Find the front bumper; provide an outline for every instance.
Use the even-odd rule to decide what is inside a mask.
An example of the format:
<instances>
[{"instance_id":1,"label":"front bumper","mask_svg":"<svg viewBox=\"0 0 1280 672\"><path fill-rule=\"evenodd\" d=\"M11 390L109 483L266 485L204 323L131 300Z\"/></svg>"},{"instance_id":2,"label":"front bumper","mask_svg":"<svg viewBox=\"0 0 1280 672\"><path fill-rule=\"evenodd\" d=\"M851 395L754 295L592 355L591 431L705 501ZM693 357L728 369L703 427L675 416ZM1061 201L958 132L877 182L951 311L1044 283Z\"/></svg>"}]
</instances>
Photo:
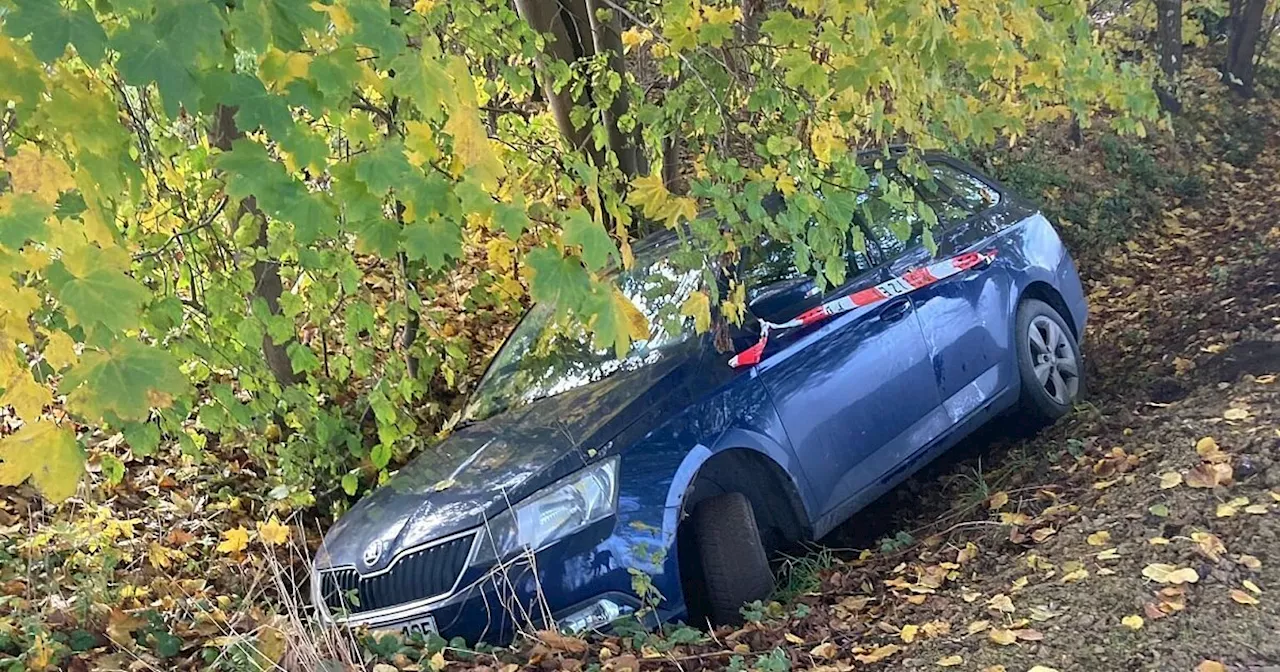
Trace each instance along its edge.
<instances>
[{"instance_id":1,"label":"front bumper","mask_svg":"<svg viewBox=\"0 0 1280 672\"><path fill-rule=\"evenodd\" d=\"M630 576L619 550L627 545L613 534L616 519L611 516L536 552L486 567L466 566L453 590L443 595L369 611L342 615L332 614L313 588L312 597L320 619L325 623L381 630L401 631L412 625L419 625L429 617L444 638L461 637L470 643L485 642L496 644L508 642L519 632L557 627L566 619L573 619L606 600L624 613L636 610L640 605L630 588ZM313 573L312 582L318 585L317 575Z\"/></svg>"}]
</instances>

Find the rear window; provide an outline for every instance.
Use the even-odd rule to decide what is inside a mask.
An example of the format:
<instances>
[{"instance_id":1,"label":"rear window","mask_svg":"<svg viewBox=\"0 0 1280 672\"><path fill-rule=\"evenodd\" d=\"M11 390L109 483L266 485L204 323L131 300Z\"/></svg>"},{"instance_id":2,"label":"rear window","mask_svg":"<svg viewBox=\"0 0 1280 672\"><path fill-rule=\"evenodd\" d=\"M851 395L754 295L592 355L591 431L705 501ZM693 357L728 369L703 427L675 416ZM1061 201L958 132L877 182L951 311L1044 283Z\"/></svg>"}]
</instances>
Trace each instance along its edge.
<instances>
[{"instance_id":1,"label":"rear window","mask_svg":"<svg viewBox=\"0 0 1280 672\"><path fill-rule=\"evenodd\" d=\"M1000 193L979 179L956 167L945 163L932 163L928 166L932 179L918 185L923 198L934 210L942 223L953 223L967 219L999 203Z\"/></svg>"}]
</instances>

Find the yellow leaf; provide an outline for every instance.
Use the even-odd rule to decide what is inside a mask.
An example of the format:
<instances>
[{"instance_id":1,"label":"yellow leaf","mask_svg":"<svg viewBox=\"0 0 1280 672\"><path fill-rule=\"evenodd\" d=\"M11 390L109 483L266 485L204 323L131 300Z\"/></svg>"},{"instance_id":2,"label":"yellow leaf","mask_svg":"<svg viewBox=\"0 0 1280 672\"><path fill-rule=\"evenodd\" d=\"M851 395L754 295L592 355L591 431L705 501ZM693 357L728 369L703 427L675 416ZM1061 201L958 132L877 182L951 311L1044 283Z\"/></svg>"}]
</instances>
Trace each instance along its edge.
<instances>
[{"instance_id":1,"label":"yellow leaf","mask_svg":"<svg viewBox=\"0 0 1280 672\"><path fill-rule=\"evenodd\" d=\"M1269 506L1266 504L1252 504L1244 508L1245 512L1252 515L1261 515L1269 512Z\"/></svg>"},{"instance_id":2,"label":"yellow leaf","mask_svg":"<svg viewBox=\"0 0 1280 672\"><path fill-rule=\"evenodd\" d=\"M1255 556L1247 554L1241 554L1238 559L1237 562L1243 566L1252 570L1256 570L1262 568L1262 562Z\"/></svg>"},{"instance_id":3,"label":"yellow leaf","mask_svg":"<svg viewBox=\"0 0 1280 672\"><path fill-rule=\"evenodd\" d=\"M854 658L860 662L868 664L878 662L895 654L901 650L901 647L895 644L888 644L877 648L867 654L863 654L855 655Z\"/></svg>"},{"instance_id":4,"label":"yellow leaf","mask_svg":"<svg viewBox=\"0 0 1280 672\"><path fill-rule=\"evenodd\" d=\"M55 155L42 153L39 147L31 143L25 143L18 150L17 154L4 160L3 167L10 175L10 185L14 193L32 193L40 200L51 205L57 201L59 192L72 189L75 185L69 169L65 163Z\"/></svg>"},{"instance_id":5,"label":"yellow leaf","mask_svg":"<svg viewBox=\"0 0 1280 672\"><path fill-rule=\"evenodd\" d=\"M1135 631L1141 629L1144 625L1144 620L1141 616L1135 615L1127 615L1121 621L1122 625Z\"/></svg>"},{"instance_id":6,"label":"yellow leaf","mask_svg":"<svg viewBox=\"0 0 1280 672\"><path fill-rule=\"evenodd\" d=\"M46 421L32 421L26 423L16 432L0 440L0 485L16 486L28 478L44 497L53 502L61 502L75 493L83 470L84 458L73 431Z\"/></svg>"},{"instance_id":7,"label":"yellow leaf","mask_svg":"<svg viewBox=\"0 0 1280 672\"><path fill-rule=\"evenodd\" d=\"M1234 516L1237 512L1237 508L1228 503L1219 503L1216 508L1215 515L1220 518Z\"/></svg>"},{"instance_id":8,"label":"yellow leaf","mask_svg":"<svg viewBox=\"0 0 1280 672\"><path fill-rule=\"evenodd\" d=\"M1198 440L1195 447L1196 452L1202 457L1207 457L1210 455L1220 452L1220 448L1213 437L1207 436Z\"/></svg>"},{"instance_id":9,"label":"yellow leaf","mask_svg":"<svg viewBox=\"0 0 1280 672\"><path fill-rule=\"evenodd\" d=\"M217 545L216 550L222 553L236 553L242 551L247 547L249 539L249 532L243 526L239 526L233 529L225 530L222 534L223 540Z\"/></svg>"},{"instance_id":10,"label":"yellow leaf","mask_svg":"<svg viewBox=\"0 0 1280 672\"><path fill-rule=\"evenodd\" d=\"M494 153L485 130L481 124L474 82L465 59L455 57L450 59L447 71L454 83L456 94L456 103L450 110L444 129L453 139L453 149L455 157L466 168L473 172L481 186L487 189L496 189L498 180L506 175L505 167Z\"/></svg>"},{"instance_id":11,"label":"yellow leaf","mask_svg":"<svg viewBox=\"0 0 1280 672\"><path fill-rule=\"evenodd\" d=\"M989 502L989 510L996 511L1004 507L1009 502L1009 494L1003 490L992 495Z\"/></svg>"},{"instance_id":12,"label":"yellow leaf","mask_svg":"<svg viewBox=\"0 0 1280 672\"><path fill-rule=\"evenodd\" d=\"M906 643L912 643L918 634L918 626L913 624L909 624L902 627L899 633L900 638Z\"/></svg>"},{"instance_id":13,"label":"yellow leaf","mask_svg":"<svg viewBox=\"0 0 1280 672\"><path fill-rule=\"evenodd\" d=\"M259 72L262 80L276 89L280 89L292 81L307 76L312 57L308 54L296 52L284 52L273 46L263 55L259 67Z\"/></svg>"},{"instance_id":14,"label":"yellow leaf","mask_svg":"<svg viewBox=\"0 0 1280 672\"><path fill-rule=\"evenodd\" d=\"M1243 580L1242 583L1243 586L1250 591L1256 594L1261 594L1262 591L1256 584L1249 580Z\"/></svg>"},{"instance_id":15,"label":"yellow leaf","mask_svg":"<svg viewBox=\"0 0 1280 672\"><path fill-rule=\"evenodd\" d=\"M838 648L833 642L825 642L812 648L809 653L814 657L826 659L834 659L838 654Z\"/></svg>"},{"instance_id":16,"label":"yellow leaf","mask_svg":"<svg viewBox=\"0 0 1280 672\"><path fill-rule=\"evenodd\" d=\"M632 27L623 31L621 37L624 47L624 52L628 53L635 48L644 45L653 39L653 35L650 30Z\"/></svg>"},{"instance_id":17,"label":"yellow leaf","mask_svg":"<svg viewBox=\"0 0 1280 672\"><path fill-rule=\"evenodd\" d=\"M710 312L710 301L708 295L702 291L695 291L685 300L681 308L681 315L693 317L696 334L703 334L710 328L711 317Z\"/></svg>"},{"instance_id":18,"label":"yellow leaf","mask_svg":"<svg viewBox=\"0 0 1280 672\"><path fill-rule=\"evenodd\" d=\"M691 220L696 218L698 213L697 202L690 198L673 196L667 189L659 172L649 175L632 179L632 188L626 199L626 203L640 208L643 215L647 218L664 222L668 228L673 228L682 220Z\"/></svg>"},{"instance_id":19,"label":"yellow leaf","mask_svg":"<svg viewBox=\"0 0 1280 672\"><path fill-rule=\"evenodd\" d=\"M1040 665L1035 665L1027 671L1030 672L1060 672L1055 668Z\"/></svg>"},{"instance_id":20,"label":"yellow leaf","mask_svg":"<svg viewBox=\"0 0 1280 672\"><path fill-rule=\"evenodd\" d=\"M1206 659L1199 663L1195 668L1195 672L1227 672L1226 666L1220 662Z\"/></svg>"},{"instance_id":21,"label":"yellow leaf","mask_svg":"<svg viewBox=\"0 0 1280 672\"><path fill-rule=\"evenodd\" d=\"M837 152L847 151L847 144L843 139L844 135L842 125L836 120L827 120L813 125L810 136L810 143L814 156L824 163L831 163Z\"/></svg>"},{"instance_id":22,"label":"yellow leaf","mask_svg":"<svg viewBox=\"0 0 1280 672\"><path fill-rule=\"evenodd\" d=\"M989 639L998 644L1004 646L1012 645L1017 641L1017 637L1012 630L1004 629L994 629L989 634Z\"/></svg>"},{"instance_id":23,"label":"yellow leaf","mask_svg":"<svg viewBox=\"0 0 1280 672\"><path fill-rule=\"evenodd\" d=\"M952 667L962 665L964 661L962 657L958 655L951 655L942 658L937 661L936 664L941 667Z\"/></svg>"},{"instance_id":24,"label":"yellow leaf","mask_svg":"<svg viewBox=\"0 0 1280 672\"><path fill-rule=\"evenodd\" d=\"M284 544L288 541L290 534L290 530L289 526L283 524L273 515L266 523L258 523L257 528L259 538L268 546Z\"/></svg>"},{"instance_id":25,"label":"yellow leaf","mask_svg":"<svg viewBox=\"0 0 1280 672\"><path fill-rule=\"evenodd\" d=\"M1242 420L1247 418L1250 416L1250 412L1246 409L1240 408L1230 408L1224 411L1222 418L1229 420Z\"/></svg>"},{"instance_id":26,"label":"yellow leaf","mask_svg":"<svg viewBox=\"0 0 1280 672\"><path fill-rule=\"evenodd\" d=\"M62 331L53 331L49 333L48 340L43 351L43 359L56 370L60 370L78 361L78 356L75 350L75 342L69 335Z\"/></svg>"},{"instance_id":27,"label":"yellow leaf","mask_svg":"<svg viewBox=\"0 0 1280 672\"><path fill-rule=\"evenodd\" d=\"M1103 546L1110 540L1111 536L1108 531L1103 530L1090 534L1086 539L1087 543L1092 546Z\"/></svg>"},{"instance_id":28,"label":"yellow leaf","mask_svg":"<svg viewBox=\"0 0 1280 672\"><path fill-rule=\"evenodd\" d=\"M405 148L409 150L408 159L416 165L421 166L438 158L440 153L430 126L424 122L411 120L406 122Z\"/></svg>"},{"instance_id":29,"label":"yellow leaf","mask_svg":"<svg viewBox=\"0 0 1280 672\"><path fill-rule=\"evenodd\" d=\"M988 601L987 605L990 609L1006 613L1012 613L1015 609L1010 597L1003 594L998 594Z\"/></svg>"},{"instance_id":30,"label":"yellow leaf","mask_svg":"<svg viewBox=\"0 0 1280 672\"><path fill-rule=\"evenodd\" d=\"M990 620L979 620L973 622L968 625L967 630L968 634L971 635L984 631L990 627Z\"/></svg>"},{"instance_id":31,"label":"yellow leaf","mask_svg":"<svg viewBox=\"0 0 1280 672\"><path fill-rule=\"evenodd\" d=\"M447 662L441 652L438 651L430 657L428 664L430 669L434 672L439 672L447 666Z\"/></svg>"},{"instance_id":32,"label":"yellow leaf","mask_svg":"<svg viewBox=\"0 0 1280 672\"><path fill-rule=\"evenodd\" d=\"M28 658L30 669L39 671L44 670L51 669L54 662L55 650L43 633L37 635L28 653Z\"/></svg>"},{"instance_id":33,"label":"yellow leaf","mask_svg":"<svg viewBox=\"0 0 1280 672\"><path fill-rule=\"evenodd\" d=\"M1071 583L1080 581L1088 577L1089 575L1088 571L1083 568L1078 568L1063 575L1060 580L1063 583Z\"/></svg>"},{"instance_id":34,"label":"yellow leaf","mask_svg":"<svg viewBox=\"0 0 1280 672\"><path fill-rule=\"evenodd\" d=\"M789 632L785 632L784 635L784 639L790 643L797 645L801 645L805 643L805 640L797 635Z\"/></svg>"},{"instance_id":35,"label":"yellow leaf","mask_svg":"<svg viewBox=\"0 0 1280 672\"><path fill-rule=\"evenodd\" d=\"M1182 484L1183 480L1182 476L1177 472L1167 472L1160 477L1160 489L1170 489Z\"/></svg>"},{"instance_id":36,"label":"yellow leaf","mask_svg":"<svg viewBox=\"0 0 1280 672\"><path fill-rule=\"evenodd\" d=\"M1246 605L1255 605L1259 604L1259 600L1246 592L1238 589L1232 589L1230 592L1230 596L1232 600L1238 603Z\"/></svg>"},{"instance_id":37,"label":"yellow leaf","mask_svg":"<svg viewBox=\"0 0 1280 672\"><path fill-rule=\"evenodd\" d=\"M0 351L0 389L4 389L0 396L0 406L8 405L12 406L20 418L30 422L38 418L44 406L52 402L52 394L47 387L36 382L30 369L9 351Z\"/></svg>"}]
</instances>

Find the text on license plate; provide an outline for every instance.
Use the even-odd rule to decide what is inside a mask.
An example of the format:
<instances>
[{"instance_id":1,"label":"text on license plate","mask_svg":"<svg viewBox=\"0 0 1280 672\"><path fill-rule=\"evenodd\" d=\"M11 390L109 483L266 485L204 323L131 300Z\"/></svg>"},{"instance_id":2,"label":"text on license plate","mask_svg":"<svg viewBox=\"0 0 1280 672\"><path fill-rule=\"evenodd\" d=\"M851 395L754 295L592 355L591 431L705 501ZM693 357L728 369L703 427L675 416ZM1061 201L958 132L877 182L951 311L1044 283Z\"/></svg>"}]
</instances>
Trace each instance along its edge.
<instances>
[{"instance_id":1,"label":"text on license plate","mask_svg":"<svg viewBox=\"0 0 1280 672\"><path fill-rule=\"evenodd\" d=\"M401 633L405 638L409 638L416 634L417 635L424 638L430 634L438 632L434 617L428 615L416 620L406 623L401 626Z\"/></svg>"}]
</instances>

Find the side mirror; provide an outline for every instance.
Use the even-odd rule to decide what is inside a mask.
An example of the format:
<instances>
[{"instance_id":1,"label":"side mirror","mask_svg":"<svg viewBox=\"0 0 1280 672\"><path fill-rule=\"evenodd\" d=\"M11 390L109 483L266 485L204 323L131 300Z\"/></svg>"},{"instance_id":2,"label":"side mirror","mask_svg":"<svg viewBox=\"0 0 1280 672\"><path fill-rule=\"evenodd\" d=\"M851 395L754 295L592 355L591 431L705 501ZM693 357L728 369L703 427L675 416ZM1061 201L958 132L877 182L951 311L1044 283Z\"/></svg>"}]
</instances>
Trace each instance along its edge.
<instances>
[{"instance_id":1,"label":"side mirror","mask_svg":"<svg viewBox=\"0 0 1280 672\"><path fill-rule=\"evenodd\" d=\"M786 322L813 306L820 297L820 290L811 278L801 276L763 286L750 292L748 298L748 309L755 318L774 323Z\"/></svg>"}]
</instances>

